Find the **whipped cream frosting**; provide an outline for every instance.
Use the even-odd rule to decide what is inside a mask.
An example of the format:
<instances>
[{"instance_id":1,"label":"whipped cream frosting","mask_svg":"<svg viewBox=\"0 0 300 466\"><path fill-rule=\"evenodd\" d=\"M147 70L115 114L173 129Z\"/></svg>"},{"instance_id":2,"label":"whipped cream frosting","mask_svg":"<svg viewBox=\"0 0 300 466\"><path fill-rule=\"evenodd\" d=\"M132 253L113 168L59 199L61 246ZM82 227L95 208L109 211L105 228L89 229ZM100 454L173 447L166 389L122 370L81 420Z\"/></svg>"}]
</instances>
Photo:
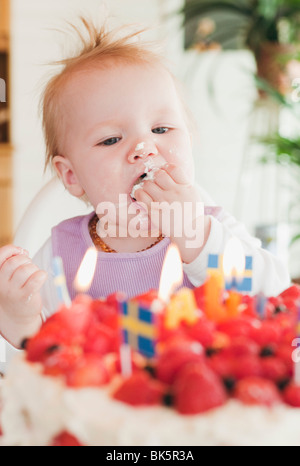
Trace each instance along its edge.
<instances>
[{"instance_id":1,"label":"whipped cream frosting","mask_svg":"<svg viewBox=\"0 0 300 466\"><path fill-rule=\"evenodd\" d=\"M219 445L251 446L255 445L278 446L287 446L300 445L300 409L289 407L281 403L271 408L263 406L246 406L235 400L230 400L223 406L201 415L184 416L179 414L173 409L161 406L141 407L133 407L113 399L109 395L108 388L92 388L72 389L65 387L60 379L42 375L40 365L26 362L20 353L14 360L2 385L2 394L4 402L1 421L4 434L1 445L49 445L53 437L63 430L67 430L78 438L83 444L91 446L101 445L110 446L182 446L205 445L210 446Z\"/></svg>"}]
</instances>

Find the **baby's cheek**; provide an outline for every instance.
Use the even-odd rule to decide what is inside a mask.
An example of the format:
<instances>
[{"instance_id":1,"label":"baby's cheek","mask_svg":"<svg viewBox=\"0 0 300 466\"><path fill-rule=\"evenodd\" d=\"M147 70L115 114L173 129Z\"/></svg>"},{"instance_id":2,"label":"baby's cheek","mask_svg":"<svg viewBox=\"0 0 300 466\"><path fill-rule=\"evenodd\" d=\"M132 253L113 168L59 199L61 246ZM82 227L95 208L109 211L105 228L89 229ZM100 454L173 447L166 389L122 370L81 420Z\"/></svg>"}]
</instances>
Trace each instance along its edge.
<instances>
[{"instance_id":1,"label":"baby's cheek","mask_svg":"<svg viewBox=\"0 0 300 466\"><path fill-rule=\"evenodd\" d=\"M193 184L195 176L194 161L189 149L189 147L187 151L184 151L184 149L179 149L175 146L169 149L169 151L168 162L176 165L180 167L191 181Z\"/></svg>"}]
</instances>

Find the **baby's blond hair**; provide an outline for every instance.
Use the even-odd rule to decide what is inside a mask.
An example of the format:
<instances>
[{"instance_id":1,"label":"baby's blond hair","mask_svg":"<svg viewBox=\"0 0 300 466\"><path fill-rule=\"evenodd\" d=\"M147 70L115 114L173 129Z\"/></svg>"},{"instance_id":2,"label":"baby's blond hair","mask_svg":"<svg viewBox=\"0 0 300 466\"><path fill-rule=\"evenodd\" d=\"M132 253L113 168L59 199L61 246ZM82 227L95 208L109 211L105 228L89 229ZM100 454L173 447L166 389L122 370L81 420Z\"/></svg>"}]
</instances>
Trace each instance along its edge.
<instances>
[{"instance_id":1,"label":"baby's blond hair","mask_svg":"<svg viewBox=\"0 0 300 466\"><path fill-rule=\"evenodd\" d=\"M93 22L81 17L81 24L79 28L71 24L81 42L81 46L78 52L71 57L55 62L54 65L61 65L62 69L50 79L45 88L41 98L41 107L43 127L46 149L46 154L45 169L50 164L54 156L60 154L60 148L59 143L60 139L59 134L62 124L63 107L60 105L62 94L67 83L73 73L80 70L107 64L107 59L120 60L130 63L158 63L162 64L162 57L158 50L158 44L147 42L141 39L141 34L146 31L142 29L131 31L128 26L108 30L106 23L97 28Z\"/></svg>"}]
</instances>

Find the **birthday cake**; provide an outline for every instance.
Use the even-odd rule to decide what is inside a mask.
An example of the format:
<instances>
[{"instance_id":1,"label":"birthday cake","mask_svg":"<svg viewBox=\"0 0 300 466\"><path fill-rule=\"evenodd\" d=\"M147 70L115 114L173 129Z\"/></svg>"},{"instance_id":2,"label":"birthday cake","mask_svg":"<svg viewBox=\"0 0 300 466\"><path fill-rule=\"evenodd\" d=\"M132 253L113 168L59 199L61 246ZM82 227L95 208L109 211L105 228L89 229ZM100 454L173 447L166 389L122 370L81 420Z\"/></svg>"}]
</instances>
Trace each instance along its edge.
<instances>
[{"instance_id":1,"label":"birthday cake","mask_svg":"<svg viewBox=\"0 0 300 466\"><path fill-rule=\"evenodd\" d=\"M258 314L256 297L241 295L236 315L207 315L207 283L193 290L181 289L172 298L167 309L157 308L157 294L154 290L125 304L117 293L104 299L94 300L86 296L78 296L68 308L63 306L43 324L39 332L24 343L24 351L11 363L2 386L3 409L1 415L2 445L78 445L135 446L222 445L300 445L300 386L295 378L297 370L297 335L299 288L295 284L278 296L267 300L263 314ZM125 337L125 325L130 323L133 334ZM149 310L153 311L154 320L149 319ZM130 314L129 309L133 307L136 315ZM137 334L143 331L144 338Z\"/></svg>"}]
</instances>

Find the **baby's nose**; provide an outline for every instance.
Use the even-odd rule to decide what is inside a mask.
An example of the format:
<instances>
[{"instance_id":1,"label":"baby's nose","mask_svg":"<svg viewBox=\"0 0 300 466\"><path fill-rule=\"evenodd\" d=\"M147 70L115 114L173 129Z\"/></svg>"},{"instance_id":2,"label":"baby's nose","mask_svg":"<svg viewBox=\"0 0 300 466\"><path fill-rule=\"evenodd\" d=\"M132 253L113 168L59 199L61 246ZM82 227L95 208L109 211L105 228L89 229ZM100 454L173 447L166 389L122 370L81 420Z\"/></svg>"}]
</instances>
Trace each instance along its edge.
<instances>
[{"instance_id":1,"label":"baby's nose","mask_svg":"<svg viewBox=\"0 0 300 466\"><path fill-rule=\"evenodd\" d=\"M157 155L158 153L155 143L151 141L141 141L136 143L134 148L133 149L130 153L128 159L130 163L133 163L139 159L145 159L149 156Z\"/></svg>"}]
</instances>

